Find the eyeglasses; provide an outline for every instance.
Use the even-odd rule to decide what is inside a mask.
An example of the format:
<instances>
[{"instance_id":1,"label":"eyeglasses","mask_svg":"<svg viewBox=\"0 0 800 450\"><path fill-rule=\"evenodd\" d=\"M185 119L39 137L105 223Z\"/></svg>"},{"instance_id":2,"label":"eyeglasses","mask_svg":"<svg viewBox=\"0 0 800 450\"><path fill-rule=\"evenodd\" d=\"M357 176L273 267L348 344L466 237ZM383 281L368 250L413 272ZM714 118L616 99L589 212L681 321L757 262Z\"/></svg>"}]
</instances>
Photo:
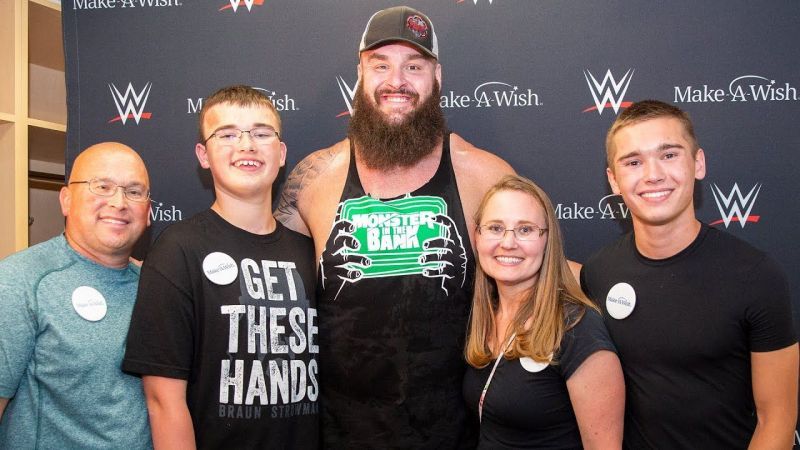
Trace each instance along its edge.
<instances>
[{"instance_id":1,"label":"eyeglasses","mask_svg":"<svg viewBox=\"0 0 800 450\"><path fill-rule=\"evenodd\" d=\"M511 231L518 241L534 241L539 239L547 230L546 228L540 228L535 225L521 225L515 228L506 228L499 224L488 224L488 225L477 226L478 233L488 240L502 240L505 236L506 232Z\"/></svg>"},{"instance_id":2,"label":"eyeglasses","mask_svg":"<svg viewBox=\"0 0 800 450\"><path fill-rule=\"evenodd\" d=\"M261 145L271 143L274 138L280 139L280 133L271 128L265 127L261 127L248 130L243 130L232 128L226 128L213 133L200 144L205 145L211 138L216 137L222 145L234 145L241 141L241 139L244 133L249 134L251 140L256 144Z\"/></svg>"},{"instance_id":3,"label":"eyeglasses","mask_svg":"<svg viewBox=\"0 0 800 450\"><path fill-rule=\"evenodd\" d=\"M94 194L103 197L109 197L114 196L118 189L122 189L125 198L134 202L146 202L150 197L150 191L142 186L124 186L118 185L110 181L101 179L94 178L86 181L72 181L67 184L88 184L89 191Z\"/></svg>"}]
</instances>

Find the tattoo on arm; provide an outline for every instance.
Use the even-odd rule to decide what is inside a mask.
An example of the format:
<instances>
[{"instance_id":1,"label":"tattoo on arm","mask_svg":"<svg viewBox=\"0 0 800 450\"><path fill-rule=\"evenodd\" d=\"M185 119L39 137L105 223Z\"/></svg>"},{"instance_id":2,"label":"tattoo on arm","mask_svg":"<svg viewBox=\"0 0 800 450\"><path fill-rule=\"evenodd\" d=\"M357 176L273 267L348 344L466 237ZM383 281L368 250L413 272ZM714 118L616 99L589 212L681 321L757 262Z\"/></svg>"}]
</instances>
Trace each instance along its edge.
<instances>
[{"instance_id":1,"label":"tattoo on arm","mask_svg":"<svg viewBox=\"0 0 800 450\"><path fill-rule=\"evenodd\" d=\"M335 154L331 149L316 152L310 155L297 164L288 177L281 194L278 205L274 213L275 218L284 223L291 220L293 216L299 214L298 205L298 199L300 192L304 189L326 169L332 161Z\"/></svg>"}]
</instances>

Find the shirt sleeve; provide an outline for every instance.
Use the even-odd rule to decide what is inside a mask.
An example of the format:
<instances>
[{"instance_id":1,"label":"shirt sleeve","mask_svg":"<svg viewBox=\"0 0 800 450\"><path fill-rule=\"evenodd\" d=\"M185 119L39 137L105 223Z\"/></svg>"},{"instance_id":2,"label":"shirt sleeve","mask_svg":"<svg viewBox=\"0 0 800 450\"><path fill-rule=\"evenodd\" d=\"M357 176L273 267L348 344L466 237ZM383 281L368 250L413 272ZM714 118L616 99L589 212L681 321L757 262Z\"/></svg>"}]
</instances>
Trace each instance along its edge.
<instances>
[{"instance_id":1,"label":"shirt sleeve","mask_svg":"<svg viewBox=\"0 0 800 450\"><path fill-rule=\"evenodd\" d=\"M136 303L133 310L122 369L127 372L143 375L151 375L182 379L189 379L194 356L194 310L189 280L187 263L179 246L161 240L159 247L152 250L142 267Z\"/></svg>"},{"instance_id":2,"label":"shirt sleeve","mask_svg":"<svg viewBox=\"0 0 800 450\"><path fill-rule=\"evenodd\" d=\"M586 267L589 264L584 264L581 270L579 278L580 286L584 294L592 301L597 304L599 302L594 297L589 287L588 278L588 271L591 269Z\"/></svg>"},{"instance_id":3,"label":"shirt sleeve","mask_svg":"<svg viewBox=\"0 0 800 450\"><path fill-rule=\"evenodd\" d=\"M30 301L32 293L27 293L5 282L0 282L0 398L10 398L14 397L31 359L35 345L36 327L36 317L32 307L35 303Z\"/></svg>"},{"instance_id":4,"label":"shirt sleeve","mask_svg":"<svg viewBox=\"0 0 800 450\"><path fill-rule=\"evenodd\" d=\"M766 257L751 270L749 279L745 281L745 289L749 291L749 295L745 294L750 300L746 308L746 325L749 331L749 344L751 352L763 352L772 351L784 348L797 342L793 324L790 292L788 282L780 267L770 257Z\"/></svg>"},{"instance_id":5,"label":"shirt sleeve","mask_svg":"<svg viewBox=\"0 0 800 450\"><path fill-rule=\"evenodd\" d=\"M595 309L585 308L585 313L578 323L564 334L558 354L557 361L558 366L565 380L568 380L586 359L597 351L606 350L616 353L616 349L611 340L600 314Z\"/></svg>"}]
</instances>

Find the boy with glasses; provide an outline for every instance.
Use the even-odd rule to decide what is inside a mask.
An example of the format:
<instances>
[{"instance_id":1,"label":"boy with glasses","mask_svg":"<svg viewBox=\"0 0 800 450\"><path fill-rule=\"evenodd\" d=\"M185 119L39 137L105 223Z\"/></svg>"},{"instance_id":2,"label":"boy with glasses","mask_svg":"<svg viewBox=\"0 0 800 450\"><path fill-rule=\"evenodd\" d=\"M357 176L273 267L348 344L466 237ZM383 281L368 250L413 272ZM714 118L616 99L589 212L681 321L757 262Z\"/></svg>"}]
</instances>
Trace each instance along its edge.
<instances>
[{"instance_id":1,"label":"boy with glasses","mask_svg":"<svg viewBox=\"0 0 800 450\"><path fill-rule=\"evenodd\" d=\"M205 100L200 115L200 134L195 152L202 167L211 171L216 198L210 209L164 230L144 262L137 306L134 310L123 369L142 375L151 420L154 445L164 448L317 448L318 433L318 352L313 247L310 239L284 227L271 214L272 185L285 160L286 146L280 139L281 121L269 98L247 86L225 87Z\"/></svg>"}]
</instances>

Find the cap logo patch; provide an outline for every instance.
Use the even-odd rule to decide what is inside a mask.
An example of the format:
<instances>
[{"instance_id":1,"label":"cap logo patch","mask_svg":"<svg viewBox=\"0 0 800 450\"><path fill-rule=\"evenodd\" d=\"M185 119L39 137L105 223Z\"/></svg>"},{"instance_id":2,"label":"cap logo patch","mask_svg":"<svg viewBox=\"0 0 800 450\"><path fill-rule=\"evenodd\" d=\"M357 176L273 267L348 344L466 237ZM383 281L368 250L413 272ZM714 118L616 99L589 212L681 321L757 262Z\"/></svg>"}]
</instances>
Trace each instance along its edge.
<instances>
[{"instance_id":1,"label":"cap logo patch","mask_svg":"<svg viewBox=\"0 0 800 450\"><path fill-rule=\"evenodd\" d=\"M428 30L428 26L426 22L420 16L416 15L412 15L407 18L406 23L406 27L418 38L423 39L427 37Z\"/></svg>"}]
</instances>

